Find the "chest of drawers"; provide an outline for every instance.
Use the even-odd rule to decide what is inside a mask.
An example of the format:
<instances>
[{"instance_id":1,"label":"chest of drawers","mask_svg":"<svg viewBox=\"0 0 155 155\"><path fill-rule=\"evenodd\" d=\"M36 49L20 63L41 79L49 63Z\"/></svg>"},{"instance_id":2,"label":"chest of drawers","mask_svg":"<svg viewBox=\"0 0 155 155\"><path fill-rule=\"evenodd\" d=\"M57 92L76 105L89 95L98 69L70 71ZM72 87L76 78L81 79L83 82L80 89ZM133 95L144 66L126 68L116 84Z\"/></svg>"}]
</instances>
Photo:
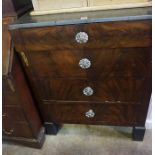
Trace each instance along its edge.
<instances>
[{"instance_id":1,"label":"chest of drawers","mask_svg":"<svg viewBox=\"0 0 155 155\"><path fill-rule=\"evenodd\" d=\"M130 126L134 127L133 136L135 140L143 140L146 115L151 93L151 29L151 21L150 8L137 9L137 15L135 9L116 10L113 12L109 11L96 13L95 18L93 13L87 13L88 19L85 20L77 19L80 14L75 14L75 18L59 20L57 16L52 16L30 17L25 17L10 26L11 32L14 39L15 46L21 58L32 88L38 101L38 105L44 121L47 126L51 123L55 124L68 123L95 124ZM101 18L104 13L107 17ZM116 13L118 17L113 18ZM133 15L134 10L135 14Z\"/></svg>"},{"instance_id":2,"label":"chest of drawers","mask_svg":"<svg viewBox=\"0 0 155 155\"><path fill-rule=\"evenodd\" d=\"M13 53L10 54L13 54L12 59L12 61L8 61L12 64L11 71L7 75L3 75L3 84L2 91L3 89L3 94L2 103L3 101L2 110L2 130L3 140L8 141L17 142L15 143L23 144L28 146L40 148L43 144L45 138L44 133L45 135L45 130L40 119L38 112L34 104L34 101L31 94L28 86L18 59Z\"/></svg>"},{"instance_id":3,"label":"chest of drawers","mask_svg":"<svg viewBox=\"0 0 155 155\"><path fill-rule=\"evenodd\" d=\"M3 141L10 141L29 146L34 147L40 148L43 144L45 137L45 130L42 123L38 112L36 108L34 99L26 79L23 68L21 67L21 63L18 57L16 52L14 51L14 47L12 43L12 39L8 29L8 25L19 17L31 8L32 8L31 0L25 0L21 1L15 0L2 0L3 9L2 14L3 14L2 25L2 53L3 57L2 70L3 70L2 75L2 128L2 135Z\"/></svg>"}]
</instances>

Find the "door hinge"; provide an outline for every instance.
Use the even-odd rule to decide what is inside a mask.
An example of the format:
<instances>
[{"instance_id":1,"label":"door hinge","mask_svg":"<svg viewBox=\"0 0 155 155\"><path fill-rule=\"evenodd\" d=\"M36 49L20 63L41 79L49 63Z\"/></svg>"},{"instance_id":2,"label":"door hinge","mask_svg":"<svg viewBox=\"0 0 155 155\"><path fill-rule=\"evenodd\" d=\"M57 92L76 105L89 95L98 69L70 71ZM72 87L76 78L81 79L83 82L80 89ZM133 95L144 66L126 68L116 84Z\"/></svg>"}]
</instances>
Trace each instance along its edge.
<instances>
[{"instance_id":1,"label":"door hinge","mask_svg":"<svg viewBox=\"0 0 155 155\"><path fill-rule=\"evenodd\" d=\"M29 63L27 58L24 52L20 52L20 54L24 62L27 67L29 66Z\"/></svg>"}]
</instances>

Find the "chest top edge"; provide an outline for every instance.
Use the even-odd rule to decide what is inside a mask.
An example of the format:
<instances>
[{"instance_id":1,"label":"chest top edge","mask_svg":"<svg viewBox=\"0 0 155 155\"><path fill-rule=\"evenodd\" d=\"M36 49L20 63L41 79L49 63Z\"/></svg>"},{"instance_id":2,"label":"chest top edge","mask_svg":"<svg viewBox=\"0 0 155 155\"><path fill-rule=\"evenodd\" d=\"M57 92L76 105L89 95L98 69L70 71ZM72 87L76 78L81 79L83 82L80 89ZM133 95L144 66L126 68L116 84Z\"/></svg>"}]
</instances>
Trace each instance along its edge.
<instances>
[{"instance_id":1,"label":"chest top edge","mask_svg":"<svg viewBox=\"0 0 155 155\"><path fill-rule=\"evenodd\" d=\"M74 13L70 14L68 13L49 15L33 16L29 15L29 13L23 16L14 22L9 25L9 29L11 30L28 28L32 28L43 27L54 26L73 25L80 24L99 23L113 22L118 21L145 20L151 20L152 18L152 9L151 7L148 7L144 8L137 8L127 9L111 10L84 12L78 13Z\"/></svg>"}]
</instances>

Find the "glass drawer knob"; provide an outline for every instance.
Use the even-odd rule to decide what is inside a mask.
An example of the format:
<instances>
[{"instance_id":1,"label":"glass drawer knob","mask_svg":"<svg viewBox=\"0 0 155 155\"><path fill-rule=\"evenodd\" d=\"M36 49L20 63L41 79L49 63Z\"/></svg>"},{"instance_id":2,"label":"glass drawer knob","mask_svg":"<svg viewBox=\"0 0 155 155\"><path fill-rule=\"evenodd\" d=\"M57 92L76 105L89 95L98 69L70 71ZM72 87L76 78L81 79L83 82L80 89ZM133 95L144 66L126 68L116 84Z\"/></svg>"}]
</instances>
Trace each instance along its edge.
<instances>
[{"instance_id":1,"label":"glass drawer knob","mask_svg":"<svg viewBox=\"0 0 155 155\"><path fill-rule=\"evenodd\" d=\"M92 88L91 87L87 87L83 89L83 94L87 96L89 96L93 95L94 92Z\"/></svg>"},{"instance_id":2,"label":"glass drawer knob","mask_svg":"<svg viewBox=\"0 0 155 155\"><path fill-rule=\"evenodd\" d=\"M82 44L83 43L87 43L88 41L88 34L85 32L80 32L76 34L75 38L76 42Z\"/></svg>"},{"instance_id":3,"label":"glass drawer knob","mask_svg":"<svg viewBox=\"0 0 155 155\"><path fill-rule=\"evenodd\" d=\"M94 111L91 109L85 113L85 116L88 118L93 118L95 115Z\"/></svg>"},{"instance_id":4,"label":"glass drawer knob","mask_svg":"<svg viewBox=\"0 0 155 155\"><path fill-rule=\"evenodd\" d=\"M79 65L82 69L86 69L90 68L91 64L91 61L89 59L85 58L84 58L79 61Z\"/></svg>"}]
</instances>

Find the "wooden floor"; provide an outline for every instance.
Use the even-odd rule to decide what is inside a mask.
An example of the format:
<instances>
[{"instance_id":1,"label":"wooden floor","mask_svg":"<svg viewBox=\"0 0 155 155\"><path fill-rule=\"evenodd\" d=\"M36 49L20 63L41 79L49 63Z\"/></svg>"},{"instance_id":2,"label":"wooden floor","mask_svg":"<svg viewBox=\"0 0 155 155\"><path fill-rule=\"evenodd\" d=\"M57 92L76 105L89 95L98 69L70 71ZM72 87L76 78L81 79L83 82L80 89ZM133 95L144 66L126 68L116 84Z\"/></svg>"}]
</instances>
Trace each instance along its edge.
<instances>
[{"instance_id":1,"label":"wooden floor","mask_svg":"<svg viewBox=\"0 0 155 155\"><path fill-rule=\"evenodd\" d=\"M132 141L131 136L131 128L109 127L101 126L97 126L75 125L64 125L64 126L60 131L57 136L46 136L46 140L44 145L42 149L35 149L17 145L4 143L3 146L3 155L151 155L152 142L152 131L147 129L144 140L143 142L136 142Z\"/></svg>"}]
</instances>

